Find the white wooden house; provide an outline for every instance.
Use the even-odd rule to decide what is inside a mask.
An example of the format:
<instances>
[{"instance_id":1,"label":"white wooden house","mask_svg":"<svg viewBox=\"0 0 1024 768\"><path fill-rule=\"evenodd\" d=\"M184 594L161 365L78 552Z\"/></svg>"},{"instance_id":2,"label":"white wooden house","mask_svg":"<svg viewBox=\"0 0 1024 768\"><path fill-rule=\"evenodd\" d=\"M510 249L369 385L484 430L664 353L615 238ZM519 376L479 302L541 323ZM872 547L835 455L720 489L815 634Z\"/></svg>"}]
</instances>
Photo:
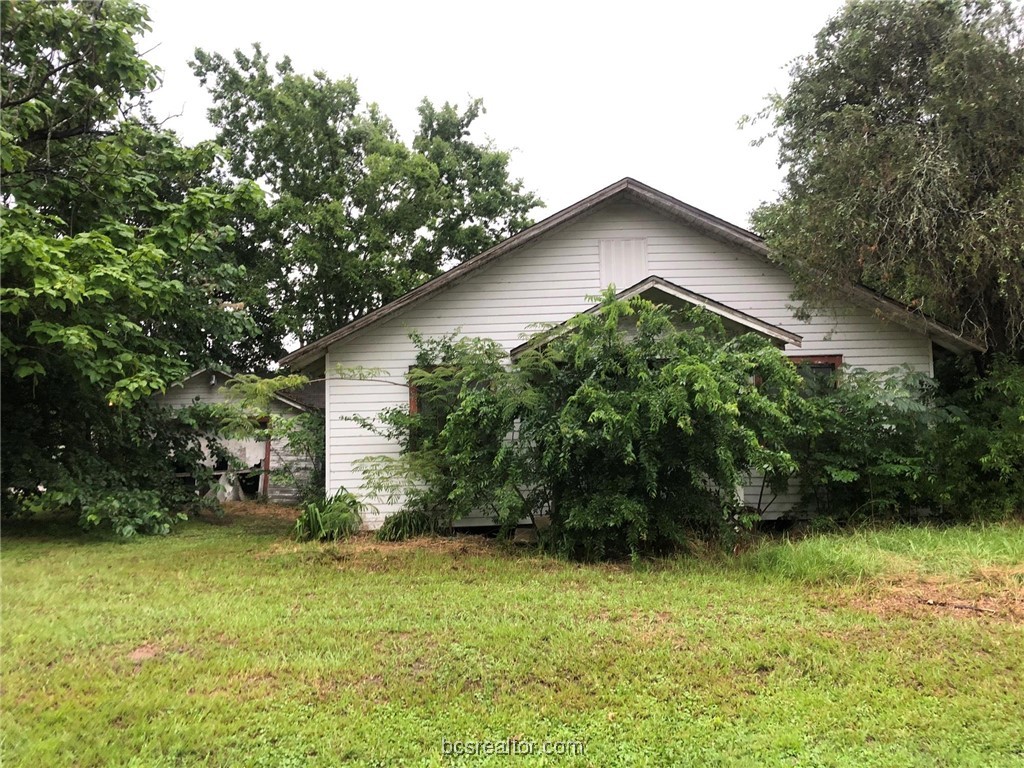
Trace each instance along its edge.
<instances>
[{"instance_id":1,"label":"white wooden house","mask_svg":"<svg viewBox=\"0 0 1024 768\"><path fill-rule=\"evenodd\" d=\"M217 492L221 499L243 496L262 497L273 503L293 504L298 501L298 490L292 485L277 481L272 473L289 465L299 472L309 472L309 459L294 452L285 439L276 436L268 440L246 439L221 439L221 443L245 470L230 469L216 466L213 457L208 457L207 464L215 470L215 476L222 486ZM175 408L181 408L197 403L217 404L228 402L223 387L233 378L228 374L207 369L193 373L187 378L170 386L165 393L155 396L160 403ZM292 417L318 407L315 389L310 392L295 393L294 397L278 395L271 399L267 410L274 416ZM245 477L252 478L251 483L242 483Z\"/></svg>"},{"instance_id":2,"label":"white wooden house","mask_svg":"<svg viewBox=\"0 0 1024 768\"><path fill-rule=\"evenodd\" d=\"M983 348L947 327L863 287L850 285L828 312L813 312L809 320L797 319L793 282L782 267L768 259L766 246L758 236L627 177L468 260L387 305L294 352L280 362L290 368L326 377L326 492L345 488L362 497L366 492L356 462L367 455L397 454L399 447L342 417L356 415L371 417L385 407L408 405L407 374L417 354L409 335L414 330L427 337L453 333L492 338L513 352L541 323L559 323L594 306L591 298L609 285L665 300L701 304L730 322L769 335L789 356L831 367L841 364L881 371L902 365L933 375L935 345L959 353ZM383 370L370 381L345 379L336 372L339 366ZM378 504L378 512L364 521L375 528L397 507ZM792 504L796 497L779 499L773 510L777 515ZM761 486L755 482L745 491L753 504Z\"/></svg>"}]
</instances>

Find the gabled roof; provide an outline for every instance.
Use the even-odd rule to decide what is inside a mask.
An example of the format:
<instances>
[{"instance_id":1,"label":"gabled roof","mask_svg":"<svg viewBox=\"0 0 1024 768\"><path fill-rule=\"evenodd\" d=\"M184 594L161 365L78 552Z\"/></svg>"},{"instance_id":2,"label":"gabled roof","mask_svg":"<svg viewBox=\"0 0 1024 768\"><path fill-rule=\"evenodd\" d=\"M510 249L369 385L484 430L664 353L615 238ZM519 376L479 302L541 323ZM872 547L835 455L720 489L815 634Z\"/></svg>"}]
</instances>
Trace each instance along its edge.
<instances>
[{"instance_id":1,"label":"gabled roof","mask_svg":"<svg viewBox=\"0 0 1024 768\"><path fill-rule=\"evenodd\" d=\"M736 247L770 262L765 242L755 234L676 199L636 180L627 177L554 214L419 286L406 294L329 334L285 356L280 362L282 366L301 367L325 354L329 346L432 296L463 279L480 268L615 201L635 202L660 212L713 239ZM863 286L850 286L842 292L853 302L878 312L889 320L926 335L940 345L957 352L984 351L984 345L966 338L947 326Z\"/></svg>"},{"instance_id":2,"label":"gabled roof","mask_svg":"<svg viewBox=\"0 0 1024 768\"><path fill-rule=\"evenodd\" d=\"M802 345L802 336L771 324L702 295L688 290L658 276L653 275L616 294L617 299L626 300L639 296L652 296L654 303L663 303L658 299L666 297L705 309L727 321L762 334L782 344L792 344L798 347ZM510 351L510 355L514 358L540 343L545 343L569 330L565 322L552 328L549 333L540 338L530 340ZM599 303L584 311L584 314L595 313L601 308Z\"/></svg>"}]
</instances>

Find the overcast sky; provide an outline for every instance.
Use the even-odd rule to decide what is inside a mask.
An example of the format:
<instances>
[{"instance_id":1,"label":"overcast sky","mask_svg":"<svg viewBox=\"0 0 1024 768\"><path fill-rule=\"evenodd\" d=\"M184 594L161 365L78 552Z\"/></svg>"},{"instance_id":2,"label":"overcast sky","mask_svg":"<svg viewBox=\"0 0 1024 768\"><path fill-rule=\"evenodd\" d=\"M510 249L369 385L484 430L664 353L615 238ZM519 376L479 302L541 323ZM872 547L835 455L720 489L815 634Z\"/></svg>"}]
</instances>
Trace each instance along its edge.
<instances>
[{"instance_id":1,"label":"overcast sky","mask_svg":"<svg viewBox=\"0 0 1024 768\"><path fill-rule=\"evenodd\" d=\"M186 64L196 47L225 54L259 41L273 61L288 54L299 71L323 70L332 78L354 77L364 101L376 101L409 141L417 126L416 106L422 98L464 105L470 97L482 97L488 113L475 124L474 138L512 151L511 171L548 204L534 215L538 220L627 175L744 227L754 206L775 197L781 181L774 144L749 145L766 127L737 129L741 116L758 112L767 93L785 89L789 61L813 47L813 36L842 5L840 0L720 0L716 2L515 2L328 2L324 0L149 0L153 31L142 43L148 59L163 69L163 86L153 98L158 116L173 118L166 124L190 143L215 136L205 117L210 102Z\"/></svg>"}]
</instances>

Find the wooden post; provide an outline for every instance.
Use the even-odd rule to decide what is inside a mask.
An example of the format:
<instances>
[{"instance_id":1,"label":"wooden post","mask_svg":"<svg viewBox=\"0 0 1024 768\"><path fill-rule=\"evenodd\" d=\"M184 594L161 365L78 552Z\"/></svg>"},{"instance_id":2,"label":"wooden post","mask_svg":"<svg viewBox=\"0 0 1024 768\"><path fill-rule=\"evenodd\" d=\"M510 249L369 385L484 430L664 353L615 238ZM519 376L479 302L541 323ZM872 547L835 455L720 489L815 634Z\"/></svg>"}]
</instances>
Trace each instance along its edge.
<instances>
[{"instance_id":1,"label":"wooden post","mask_svg":"<svg viewBox=\"0 0 1024 768\"><path fill-rule=\"evenodd\" d=\"M261 482L260 487L262 496L265 500L269 500L269 482L271 466L271 447L272 437L268 434L265 443ZM269 419L263 419L260 424L265 428L269 428Z\"/></svg>"}]
</instances>

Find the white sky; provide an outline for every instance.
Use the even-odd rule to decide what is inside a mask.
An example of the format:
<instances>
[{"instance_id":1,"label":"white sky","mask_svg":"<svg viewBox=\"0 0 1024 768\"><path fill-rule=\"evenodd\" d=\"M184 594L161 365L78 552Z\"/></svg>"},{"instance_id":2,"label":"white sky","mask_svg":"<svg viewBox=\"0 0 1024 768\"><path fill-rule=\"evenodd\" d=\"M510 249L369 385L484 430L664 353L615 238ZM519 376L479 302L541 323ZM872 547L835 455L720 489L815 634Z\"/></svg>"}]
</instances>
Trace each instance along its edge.
<instances>
[{"instance_id":1,"label":"white sky","mask_svg":"<svg viewBox=\"0 0 1024 768\"><path fill-rule=\"evenodd\" d=\"M487 113L474 124L474 140L492 139L498 148L512 151L511 171L548 204L534 215L538 220L627 175L736 224L748 226L748 213L762 201L774 199L781 182L774 143L749 145L767 126L737 129L740 117L761 110L765 94L786 88L788 62L813 48L813 36L842 5L841 0L736 0L587 3L526 0L514 3L462 2L328 2L324 0L149 0L153 31L141 44L147 59L163 68L163 86L154 96L155 113L162 118L181 113L166 124L190 143L215 136L205 117L210 102L186 64L196 47L225 54L259 41L273 61L288 54L299 72L321 69L333 78L354 77L364 101L378 102L408 142L417 128L416 106L425 95L437 104L451 100L463 106L470 97L483 97Z\"/></svg>"}]
</instances>

